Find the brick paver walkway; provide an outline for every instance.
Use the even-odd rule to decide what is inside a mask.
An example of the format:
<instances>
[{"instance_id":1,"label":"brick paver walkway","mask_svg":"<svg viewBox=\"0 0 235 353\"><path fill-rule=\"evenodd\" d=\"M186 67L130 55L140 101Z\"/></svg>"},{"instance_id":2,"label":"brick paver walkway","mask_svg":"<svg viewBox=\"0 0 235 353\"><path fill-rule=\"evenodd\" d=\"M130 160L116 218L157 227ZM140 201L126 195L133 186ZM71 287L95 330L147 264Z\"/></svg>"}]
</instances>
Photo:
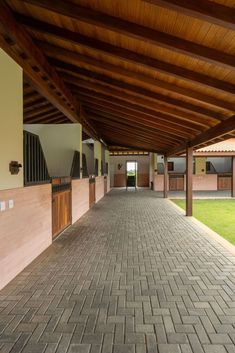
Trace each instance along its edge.
<instances>
[{"instance_id":1,"label":"brick paver walkway","mask_svg":"<svg viewBox=\"0 0 235 353\"><path fill-rule=\"evenodd\" d=\"M112 191L76 224L68 230L45 252L29 266L0 293L0 352L49 353L135 353L179 353L230 353L235 352L235 266L234 258L216 242L203 234L167 200L156 198L154 192L148 191L129 192L123 191Z\"/></svg>"}]
</instances>

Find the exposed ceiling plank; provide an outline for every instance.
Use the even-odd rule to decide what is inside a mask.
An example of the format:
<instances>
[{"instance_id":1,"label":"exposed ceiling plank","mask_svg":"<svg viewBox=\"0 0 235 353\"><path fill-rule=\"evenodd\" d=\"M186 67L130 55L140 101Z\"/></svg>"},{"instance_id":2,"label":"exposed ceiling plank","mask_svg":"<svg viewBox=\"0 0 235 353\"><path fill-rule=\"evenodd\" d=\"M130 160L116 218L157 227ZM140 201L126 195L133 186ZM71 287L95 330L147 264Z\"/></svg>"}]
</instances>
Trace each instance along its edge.
<instances>
[{"instance_id":1,"label":"exposed ceiling plank","mask_svg":"<svg viewBox=\"0 0 235 353\"><path fill-rule=\"evenodd\" d=\"M26 2L52 11L71 18L109 30L128 36L130 38L141 40L145 42L184 54L189 56L195 58L227 68L234 69L234 56L225 53L220 51L179 38L166 33L162 32L131 22L96 11L68 2L62 0L58 0L55 2L51 2L47 0L23 0Z\"/></svg>"},{"instance_id":2,"label":"exposed ceiling plank","mask_svg":"<svg viewBox=\"0 0 235 353\"><path fill-rule=\"evenodd\" d=\"M188 141L187 145L190 147L197 147L204 143L209 143L207 142L212 141L215 139L223 136L234 131L235 129L235 116L233 116L228 119L202 133L192 140ZM168 151L168 155L172 155L177 154L181 152L184 152L186 148L186 144L181 144L181 145L174 148Z\"/></svg>"},{"instance_id":3,"label":"exposed ceiling plank","mask_svg":"<svg viewBox=\"0 0 235 353\"><path fill-rule=\"evenodd\" d=\"M188 16L203 20L223 27L229 29L235 30L235 9L230 7L225 6L215 2L204 0L145 0L141 0L167 9L174 10L178 12L183 13Z\"/></svg>"},{"instance_id":4,"label":"exposed ceiling plank","mask_svg":"<svg viewBox=\"0 0 235 353\"><path fill-rule=\"evenodd\" d=\"M186 128L183 132L182 127L182 125L177 127L172 124L162 122L160 123L158 122L154 119L145 119L145 118L141 116L140 118L137 116L132 114L117 112L119 111L114 111L106 108L102 109L102 107L96 105L90 104L92 105L86 107L90 111L97 111L97 110L102 114L107 115L111 118L116 116L116 118L120 120L118 121L126 120L133 123L134 124L141 124L141 125L151 129L152 129L153 132L155 128L156 129L160 131L165 132L166 136L168 135L172 135L175 137L179 136L177 137L187 138L195 136L199 131L192 133L192 131L191 131ZM83 104L85 107L84 103Z\"/></svg>"},{"instance_id":5,"label":"exposed ceiling plank","mask_svg":"<svg viewBox=\"0 0 235 353\"><path fill-rule=\"evenodd\" d=\"M82 100L99 104L112 108L116 107L117 109L121 111L126 108L130 111L133 111L134 114L142 113L145 115L152 117L161 118L168 122L173 121L178 124L181 125L187 122L187 126L191 126L195 125L195 128L202 130L202 131L209 126L213 126L220 121L212 119L205 120L205 118L196 116L192 114L190 115L183 114L182 116L172 114L177 114L177 111L170 111L170 114L163 113L157 110L155 106L146 104L145 105L143 100L134 103L124 99L111 96L108 95L107 92L103 93L97 92L84 88L77 92L78 97Z\"/></svg>"},{"instance_id":6,"label":"exposed ceiling plank","mask_svg":"<svg viewBox=\"0 0 235 353\"><path fill-rule=\"evenodd\" d=\"M36 108L38 108L43 107L48 105L48 101L45 99L40 97L40 98L32 103L26 104L24 102L24 113L29 112L35 109Z\"/></svg>"},{"instance_id":7,"label":"exposed ceiling plank","mask_svg":"<svg viewBox=\"0 0 235 353\"><path fill-rule=\"evenodd\" d=\"M24 122L27 123L30 121L36 122L40 122L44 120L49 117L52 117L57 116L61 113L60 112L56 110L55 112L55 110L51 112L46 114L45 113L41 114L38 114L38 115L31 118L26 118L25 117Z\"/></svg>"},{"instance_id":8,"label":"exposed ceiling plank","mask_svg":"<svg viewBox=\"0 0 235 353\"><path fill-rule=\"evenodd\" d=\"M53 111L57 110L56 108L49 103L48 104L42 107L37 107L39 106L35 107L35 109L34 110L29 112L25 112L25 109L24 112L24 118L31 118L38 115L39 114L47 113Z\"/></svg>"},{"instance_id":9,"label":"exposed ceiling plank","mask_svg":"<svg viewBox=\"0 0 235 353\"><path fill-rule=\"evenodd\" d=\"M144 88L138 87L131 84L114 79L107 76L92 72L88 70L79 68L74 66L69 68L65 68L66 64L61 63L61 67L63 65L63 68L59 67L59 71L66 82L70 81L74 83L74 78L80 77L85 80L89 79L93 82L101 84L106 84L111 86L114 88L119 88L128 92L136 94L145 98L148 100L158 101L158 102L173 106L180 107L185 110L191 113L192 112L198 113L198 114L215 118L219 120L223 120L224 116L211 110L204 107L200 106L181 100L155 92L148 90Z\"/></svg>"},{"instance_id":10,"label":"exposed ceiling plank","mask_svg":"<svg viewBox=\"0 0 235 353\"><path fill-rule=\"evenodd\" d=\"M157 129L153 124L152 129L148 125L148 127L138 122L134 122L133 120L123 118L123 116L116 116L112 114L109 114L98 111L91 109L90 110L86 110L88 115L92 120L96 120L101 122L103 121L112 124L113 121L128 126L132 129L137 129L143 132L147 132L149 136L156 134L161 134L161 140L163 135L163 131L165 132L164 136L166 136L169 141L175 142L179 141L179 136L177 139L177 135L171 134L168 130L167 132L163 129ZM184 136L185 140L188 138Z\"/></svg>"},{"instance_id":11,"label":"exposed ceiling plank","mask_svg":"<svg viewBox=\"0 0 235 353\"><path fill-rule=\"evenodd\" d=\"M148 138L144 137L140 134L134 131L135 132L129 132L120 126L120 127L115 126L115 136L114 138L118 136L118 135L125 138L129 138L130 140L130 147L131 145L131 141L140 143L140 149L143 143L148 144L150 148L158 149L161 148L166 147L166 144L156 139L155 140ZM100 128L100 133L106 138L107 134L110 137L110 124L106 124L104 123L100 124L96 122L96 127ZM170 144L168 143L167 144L169 149ZM114 137L111 137L112 141Z\"/></svg>"},{"instance_id":12,"label":"exposed ceiling plank","mask_svg":"<svg viewBox=\"0 0 235 353\"><path fill-rule=\"evenodd\" d=\"M235 94L235 85L198 72L187 69L152 58L123 48L114 46L98 40L89 37L83 36L78 33L73 32L66 29L62 28L29 18L23 17L20 14L19 19L21 22L26 24L35 30L70 42L74 44L81 45L91 49L94 49L100 52L107 54L123 61L139 65L175 77L178 79L184 80L202 85L206 87L213 88L219 91ZM47 43L41 44L47 46Z\"/></svg>"},{"instance_id":13,"label":"exposed ceiling plank","mask_svg":"<svg viewBox=\"0 0 235 353\"><path fill-rule=\"evenodd\" d=\"M106 103L105 106L102 102L95 98L88 98L83 95L79 95L79 96L83 102L83 105L86 105L88 107L94 107L98 110L111 113L128 117L134 119L139 122L140 122L149 126L154 126L154 125L158 126L173 127L174 129L182 131L182 126L184 126L186 132L190 133L190 134L204 131L206 129L203 129L197 125L194 125L193 122L189 122L186 127L185 122L181 120L171 116L161 113L149 115L144 113L137 110L132 110L123 106L119 107L111 103Z\"/></svg>"},{"instance_id":14,"label":"exposed ceiling plank","mask_svg":"<svg viewBox=\"0 0 235 353\"><path fill-rule=\"evenodd\" d=\"M190 90L180 86L173 85L169 82L153 78L145 74L128 70L118 66L105 62L99 61L93 58L86 55L83 55L61 47L46 44L44 47L46 54L51 57L50 62L53 64L57 65L61 62L78 66L85 65L93 68L96 70L105 70L109 74L113 75L115 74L125 79L131 79L135 81L138 85L142 86L143 82L154 87L162 88L163 89L185 97L191 98L197 101L203 102L210 105L223 108L231 111L235 111L235 104L209 96L193 90Z\"/></svg>"},{"instance_id":15,"label":"exposed ceiling plank","mask_svg":"<svg viewBox=\"0 0 235 353\"><path fill-rule=\"evenodd\" d=\"M134 140L135 136L136 136L140 138L144 141L148 141L148 142L153 144L154 146L154 142L159 141L157 142L162 144L161 145L166 147L165 139L164 142L161 137L158 135L152 136L152 138L148 135L142 133L142 132L138 130L134 130L130 133L132 133L132 137ZM128 125L127 127L125 124L121 124L114 122L107 121L103 120L102 122L102 126L104 127L107 126L110 130L110 128L115 129L115 134L118 132L122 132L125 134L127 131L128 133ZM168 140L167 146L168 144L168 147L172 145ZM100 125L101 127L101 125L98 121L98 125ZM125 126L126 126L126 128L125 130Z\"/></svg>"},{"instance_id":16,"label":"exposed ceiling plank","mask_svg":"<svg viewBox=\"0 0 235 353\"><path fill-rule=\"evenodd\" d=\"M206 125L215 124L221 121L215 117L206 117L201 115L197 115L193 112L186 112L178 107L175 106L174 108L164 105L158 103L160 102L154 102L145 98L140 97L129 94L110 87L107 87L101 84L95 83L95 84L91 82L83 80L78 80L69 76L68 81L75 92L77 90L79 94L81 90L79 90L78 87L83 89L82 90L89 89L109 96L114 97L114 99L118 98L131 103L138 104L148 109L149 108L153 109L157 111L164 112L168 114L171 114L180 118L184 118L189 121L199 118L204 119Z\"/></svg>"},{"instance_id":17,"label":"exposed ceiling plank","mask_svg":"<svg viewBox=\"0 0 235 353\"><path fill-rule=\"evenodd\" d=\"M78 122L79 118L77 114L77 106L71 94L55 70L48 62L41 50L37 47L27 32L23 27L18 24L9 8L4 1L0 1L0 27L1 31L0 40L0 45L9 55L13 57L24 70L24 72L29 79L40 93L44 96L58 109L73 122ZM20 51L16 47L12 42L16 44ZM9 37L11 40L9 43Z\"/></svg>"},{"instance_id":18,"label":"exposed ceiling plank","mask_svg":"<svg viewBox=\"0 0 235 353\"><path fill-rule=\"evenodd\" d=\"M130 134L128 135L124 135L121 133L117 132L114 137L109 135L111 134L107 133L107 130L102 128L103 127L99 127L96 125L97 130L101 133L102 133L103 138L109 143L109 142L114 143L120 146L124 146L130 148L130 147L134 148L143 149L147 151L161 153L162 150L163 152L163 147L159 145L154 145L150 143L147 143L142 140L137 139L139 138L131 139Z\"/></svg>"}]
</instances>

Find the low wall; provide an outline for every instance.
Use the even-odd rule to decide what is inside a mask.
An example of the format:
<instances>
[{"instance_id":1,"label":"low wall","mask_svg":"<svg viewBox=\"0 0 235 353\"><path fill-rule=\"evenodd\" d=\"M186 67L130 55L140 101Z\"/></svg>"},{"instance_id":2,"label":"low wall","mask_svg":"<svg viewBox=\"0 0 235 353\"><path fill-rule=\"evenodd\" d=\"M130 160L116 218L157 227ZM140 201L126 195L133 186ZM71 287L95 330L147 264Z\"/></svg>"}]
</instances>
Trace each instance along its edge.
<instances>
[{"instance_id":1,"label":"low wall","mask_svg":"<svg viewBox=\"0 0 235 353\"><path fill-rule=\"evenodd\" d=\"M52 226L51 203L51 184L28 187L0 191L0 200L8 202L10 200L14 200L14 208L4 211L0 213L1 220L0 235L0 290L18 274L43 251L52 243Z\"/></svg>"},{"instance_id":2,"label":"low wall","mask_svg":"<svg viewBox=\"0 0 235 353\"><path fill-rule=\"evenodd\" d=\"M163 191L164 189L164 175L160 174L155 174L154 177L154 191Z\"/></svg>"},{"instance_id":3,"label":"low wall","mask_svg":"<svg viewBox=\"0 0 235 353\"><path fill-rule=\"evenodd\" d=\"M111 188L111 184L110 186L111 182L110 184L110 178L111 177L107 176L107 192L109 192Z\"/></svg>"},{"instance_id":4,"label":"low wall","mask_svg":"<svg viewBox=\"0 0 235 353\"><path fill-rule=\"evenodd\" d=\"M96 204L104 195L104 178L103 176L100 176L96 177L95 196L96 196Z\"/></svg>"},{"instance_id":5,"label":"low wall","mask_svg":"<svg viewBox=\"0 0 235 353\"><path fill-rule=\"evenodd\" d=\"M193 190L196 191L212 191L217 190L217 174L207 174L205 175L193 175ZM154 190L157 191L163 191L164 187L164 175L160 174L154 176ZM184 174L184 190L186 190L186 177ZM168 186L169 184L169 174L168 176Z\"/></svg>"},{"instance_id":6,"label":"low wall","mask_svg":"<svg viewBox=\"0 0 235 353\"><path fill-rule=\"evenodd\" d=\"M193 175L193 190L196 191L216 191L217 189L217 174L206 174L206 175L199 176L201 175ZM186 185L185 188L186 190Z\"/></svg>"},{"instance_id":7,"label":"low wall","mask_svg":"<svg viewBox=\"0 0 235 353\"><path fill-rule=\"evenodd\" d=\"M126 187L126 174L114 174L113 187Z\"/></svg>"},{"instance_id":8,"label":"low wall","mask_svg":"<svg viewBox=\"0 0 235 353\"><path fill-rule=\"evenodd\" d=\"M77 220L89 210L89 179L87 178L83 178L85 179L72 180L72 223L76 222Z\"/></svg>"}]
</instances>

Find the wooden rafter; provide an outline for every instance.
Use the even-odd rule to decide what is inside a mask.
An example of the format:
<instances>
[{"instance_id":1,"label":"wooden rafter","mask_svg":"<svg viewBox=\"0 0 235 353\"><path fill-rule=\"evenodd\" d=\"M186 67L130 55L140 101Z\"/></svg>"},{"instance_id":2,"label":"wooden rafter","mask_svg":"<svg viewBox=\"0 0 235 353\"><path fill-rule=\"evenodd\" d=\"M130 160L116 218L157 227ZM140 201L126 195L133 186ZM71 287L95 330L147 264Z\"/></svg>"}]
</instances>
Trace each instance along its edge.
<instances>
[{"instance_id":1,"label":"wooden rafter","mask_svg":"<svg viewBox=\"0 0 235 353\"><path fill-rule=\"evenodd\" d=\"M40 49L36 46L31 38L25 30L16 21L9 8L5 3L5 1L0 1L0 27L1 31L0 36L0 46L11 56L15 59L24 70L24 72L39 92L44 96L67 117L74 122L78 122L79 118L77 112L77 106L71 94L59 76L54 69L48 62L45 56Z\"/></svg>"},{"instance_id":2,"label":"wooden rafter","mask_svg":"<svg viewBox=\"0 0 235 353\"><path fill-rule=\"evenodd\" d=\"M131 103L138 104L143 107L152 109L158 111L171 114L180 118L184 118L186 120L191 121L195 119L199 118L207 124L212 124L212 126L220 121L217 117L208 117L197 115L192 112L186 112L182 110L178 107L174 107L174 108L159 104L158 102L154 102L145 98L140 97L131 95L130 92L126 93L119 90L96 83L95 84L91 82L84 80L71 79L69 76L68 81L70 84L72 89L79 94L81 90L80 87L83 90L87 89L93 91L104 94L108 96L114 97L116 99L121 99Z\"/></svg>"},{"instance_id":3,"label":"wooden rafter","mask_svg":"<svg viewBox=\"0 0 235 353\"><path fill-rule=\"evenodd\" d=\"M163 7L171 10L175 10L186 15L199 19L230 29L235 30L235 9L222 5L218 3L206 0L145 0L141 0L161 7Z\"/></svg>"},{"instance_id":4,"label":"wooden rafter","mask_svg":"<svg viewBox=\"0 0 235 353\"><path fill-rule=\"evenodd\" d=\"M60 65L61 62L78 66L87 66L92 67L93 71L101 70L106 72L108 74L120 76L124 79L132 79L137 82L137 86L141 86L143 82L153 87L161 88L164 90L172 92L180 96L191 98L196 101L201 102L217 107L223 108L231 111L235 111L235 104L214 98L213 96L209 96L196 91L187 89L183 87L170 84L169 82L153 78L145 74L128 70L118 66L111 64L107 62L98 61L93 58L86 55L79 54L67 49L60 47L43 43L42 46L46 53L50 58L50 62L55 65Z\"/></svg>"},{"instance_id":5,"label":"wooden rafter","mask_svg":"<svg viewBox=\"0 0 235 353\"><path fill-rule=\"evenodd\" d=\"M140 87L115 79L109 77L104 75L89 71L89 70L79 68L73 65L69 65L62 63L57 67L61 73L61 75L66 82L74 82L79 77L85 80L90 80L93 82L100 84L105 84L109 85L114 88L119 88L121 89L145 98L162 103L162 102L174 107L178 107L179 106L186 111L197 113L201 115L207 116L221 120L225 119L222 115L211 110L198 105L194 104L171 97Z\"/></svg>"},{"instance_id":6,"label":"wooden rafter","mask_svg":"<svg viewBox=\"0 0 235 353\"><path fill-rule=\"evenodd\" d=\"M235 130L235 116L233 116L228 119L224 121L210 129L209 129L192 140L187 142L187 146L190 147L198 147L204 143L208 142L232 132ZM180 153L185 151L186 147L185 143L180 145L168 151L168 155L172 155Z\"/></svg>"},{"instance_id":7,"label":"wooden rafter","mask_svg":"<svg viewBox=\"0 0 235 353\"><path fill-rule=\"evenodd\" d=\"M161 120L156 117L147 117L143 114L139 114L123 109L122 112L119 110L111 109L106 106L102 107L101 105L94 104L89 102L88 108L97 110L105 114L109 114L111 116L115 116L119 117L119 122L121 119L125 119L131 121L135 124L139 123L140 124L148 127L153 129L151 130L157 129L161 131L165 131L167 133L171 133L176 136L187 137L195 135L195 133L201 132L197 130L196 131L186 127L184 131L182 131L182 126L177 125L173 122L168 120L164 121L164 119ZM83 100L83 105L86 106L86 105Z\"/></svg>"},{"instance_id":8,"label":"wooden rafter","mask_svg":"<svg viewBox=\"0 0 235 353\"><path fill-rule=\"evenodd\" d=\"M138 116L138 113L141 113L147 116L155 118L160 118L167 122L175 121L173 122L180 125L180 126L185 125L193 127L194 125L197 130L202 131L209 126L213 126L220 121L217 120L206 120L202 117L198 117L192 114L190 116L184 114L181 116L177 115L177 111L172 111L168 114L162 112L156 109L155 105L149 105L148 107L147 102L142 100L133 102L119 98L115 97L115 99L111 96L106 93L108 92L102 93L94 91L84 88L77 92L75 87L74 90L80 99L93 104L109 107L112 109L116 109L121 112L126 112L126 108L130 114L131 111L133 114Z\"/></svg>"},{"instance_id":9,"label":"wooden rafter","mask_svg":"<svg viewBox=\"0 0 235 353\"><path fill-rule=\"evenodd\" d=\"M18 15L20 21L35 30L70 42L74 44L81 45L109 55L124 61L142 66L152 70L161 72L165 74L170 75L179 79L200 84L207 87L232 94L235 94L235 85L231 83L223 81L213 77L178 66L165 62L125 49L88 37L79 34L66 29L62 28L39 21L25 17L25 16Z\"/></svg>"},{"instance_id":10,"label":"wooden rafter","mask_svg":"<svg viewBox=\"0 0 235 353\"><path fill-rule=\"evenodd\" d=\"M217 50L182 39L163 32L162 32L130 22L124 20L116 17L110 16L100 12L76 5L70 2L66 2L62 0L57 0L55 3L47 0L23 0L26 2L37 6L42 7L65 16L93 25L125 35L132 38L144 41L148 43L181 53L189 56L195 58L224 67L231 69L232 67L234 70L234 56L221 52Z\"/></svg>"},{"instance_id":11,"label":"wooden rafter","mask_svg":"<svg viewBox=\"0 0 235 353\"><path fill-rule=\"evenodd\" d=\"M129 129L130 129L131 127L132 131L136 129L148 134L148 136L153 136L157 135L161 138L159 139L161 140L165 139L162 137L163 130L166 135L165 136L169 139L167 140L173 143L178 141L177 136L181 135L180 136L185 138L186 141L187 137L187 134L186 136L182 134L177 135L177 132L172 133L172 131L170 128L168 132L165 132L165 129L161 127L157 127L156 125L152 124L152 126L147 125L147 126L138 122L134 122L133 119L124 118L123 115L119 116L112 114L108 113L108 114L103 112L97 111L90 108L87 112L91 119L102 122L106 122L108 124L112 125L113 122L121 123Z\"/></svg>"}]
</instances>

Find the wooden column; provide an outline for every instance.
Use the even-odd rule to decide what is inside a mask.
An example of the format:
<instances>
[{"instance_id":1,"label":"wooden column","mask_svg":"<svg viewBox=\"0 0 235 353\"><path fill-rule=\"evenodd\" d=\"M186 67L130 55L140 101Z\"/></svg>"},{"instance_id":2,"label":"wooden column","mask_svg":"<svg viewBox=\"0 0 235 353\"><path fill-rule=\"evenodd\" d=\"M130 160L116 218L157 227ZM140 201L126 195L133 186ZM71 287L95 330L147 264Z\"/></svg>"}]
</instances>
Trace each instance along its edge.
<instances>
[{"instance_id":1,"label":"wooden column","mask_svg":"<svg viewBox=\"0 0 235 353\"><path fill-rule=\"evenodd\" d=\"M168 163L167 156L164 156L164 198L167 198L168 196Z\"/></svg>"},{"instance_id":2,"label":"wooden column","mask_svg":"<svg viewBox=\"0 0 235 353\"><path fill-rule=\"evenodd\" d=\"M231 197L235 197L235 156L233 156L232 159L232 173L231 188Z\"/></svg>"},{"instance_id":3,"label":"wooden column","mask_svg":"<svg viewBox=\"0 0 235 353\"><path fill-rule=\"evenodd\" d=\"M186 216L192 216L192 210L193 192L192 188L193 176L193 148L191 147L187 147L186 154Z\"/></svg>"}]
</instances>

